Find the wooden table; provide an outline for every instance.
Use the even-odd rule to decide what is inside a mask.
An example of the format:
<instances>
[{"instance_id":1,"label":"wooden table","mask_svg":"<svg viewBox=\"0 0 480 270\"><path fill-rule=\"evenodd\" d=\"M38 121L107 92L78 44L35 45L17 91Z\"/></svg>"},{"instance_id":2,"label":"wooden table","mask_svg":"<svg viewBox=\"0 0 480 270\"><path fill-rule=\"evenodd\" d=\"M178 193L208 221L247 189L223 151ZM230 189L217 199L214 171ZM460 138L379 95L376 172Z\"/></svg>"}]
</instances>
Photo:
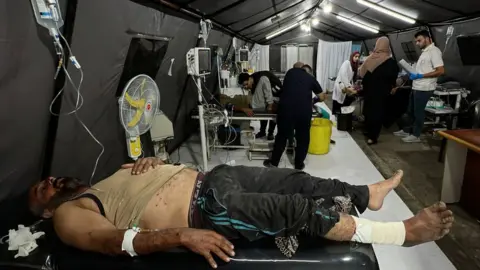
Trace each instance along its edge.
<instances>
[{"instance_id":1,"label":"wooden table","mask_svg":"<svg viewBox=\"0 0 480 270\"><path fill-rule=\"evenodd\" d=\"M472 130L457 130L439 131L438 134L447 139L444 173L442 185L441 200L447 203L455 203L459 202L467 211L478 218L480 218L480 210L478 207L478 199L480 195L480 129Z\"/></svg>"}]
</instances>

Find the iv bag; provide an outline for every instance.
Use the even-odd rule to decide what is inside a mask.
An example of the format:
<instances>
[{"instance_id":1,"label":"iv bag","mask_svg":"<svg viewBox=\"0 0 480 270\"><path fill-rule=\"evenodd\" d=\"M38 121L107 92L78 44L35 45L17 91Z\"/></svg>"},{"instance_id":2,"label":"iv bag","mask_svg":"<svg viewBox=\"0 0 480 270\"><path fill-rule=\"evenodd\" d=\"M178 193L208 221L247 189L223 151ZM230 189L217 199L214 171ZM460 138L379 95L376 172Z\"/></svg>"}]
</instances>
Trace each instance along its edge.
<instances>
[{"instance_id":1,"label":"iv bag","mask_svg":"<svg viewBox=\"0 0 480 270\"><path fill-rule=\"evenodd\" d=\"M62 27L64 23L62 17L61 11L57 1L55 5L57 9L56 12L58 14L53 14L52 11L47 4L45 0L31 0L32 7L38 24L48 29L56 29ZM59 19L55 22L54 18L58 18Z\"/></svg>"}]
</instances>

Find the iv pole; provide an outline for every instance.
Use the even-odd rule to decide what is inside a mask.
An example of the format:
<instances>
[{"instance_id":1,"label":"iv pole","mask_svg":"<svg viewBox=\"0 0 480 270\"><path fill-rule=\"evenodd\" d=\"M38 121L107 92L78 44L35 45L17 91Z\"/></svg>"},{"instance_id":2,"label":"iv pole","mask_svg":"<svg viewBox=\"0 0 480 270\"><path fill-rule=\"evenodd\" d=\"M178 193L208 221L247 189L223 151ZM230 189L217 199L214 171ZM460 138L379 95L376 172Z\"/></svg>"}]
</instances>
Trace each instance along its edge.
<instances>
[{"instance_id":1,"label":"iv pole","mask_svg":"<svg viewBox=\"0 0 480 270\"><path fill-rule=\"evenodd\" d=\"M206 129L204 115L204 108L202 102L202 98L201 77L199 76L196 83L198 90L198 99L199 103L198 107L199 113L199 121L200 129L202 154L203 164L203 171L206 172L208 171L208 163L207 148ZM207 43L207 39L211 28L211 22L208 20L205 21L201 20L200 25L201 31L200 36L204 41L206 47Z\"/></svg>"},{"instance_id":2,"label":"iv pole","mask_svg":"<svg viewBox=\"0 0 480 270\"><path fill-rule=\"evenodd\" d=\"M202 102L201 78L199 76L197 79L198 96L199 106L198 104L199 116L199 123L200 127L201 143L202 152L203 164L203 172L207 172L208 170L207 145L206 147L206 132L204 116L204 108Z\"/></svg>"}]
</instances>

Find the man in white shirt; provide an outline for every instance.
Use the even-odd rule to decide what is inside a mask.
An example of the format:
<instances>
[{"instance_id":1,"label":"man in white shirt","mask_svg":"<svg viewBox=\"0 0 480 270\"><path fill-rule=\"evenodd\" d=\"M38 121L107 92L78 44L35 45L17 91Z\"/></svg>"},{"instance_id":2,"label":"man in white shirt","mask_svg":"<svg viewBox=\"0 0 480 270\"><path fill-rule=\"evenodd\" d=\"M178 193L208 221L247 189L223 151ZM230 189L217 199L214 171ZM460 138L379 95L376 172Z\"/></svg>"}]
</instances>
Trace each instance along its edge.
<instances>
[{"instance_id":1,"label":"man in white shirt","mask_svg":"<svg viewBox=\"0 0 480 270\"><path fill-rule=\"evenodd\" d=\"M416 44L418 46L422 49L422 53L418 60L416 67L416 73L410 75L410 79L413 80L412 91L408 111L409 121L403 126L403 130L398 131L394 133L397 136L404 137L402 140L409 143L421 142L420 137L423 128L425 116L425 108L437 85L437 78L445 73L444 64L442 57L442 52L432 42L429 32L427 30L423 30L415 34Z\"/></svg>"}]
</instances>

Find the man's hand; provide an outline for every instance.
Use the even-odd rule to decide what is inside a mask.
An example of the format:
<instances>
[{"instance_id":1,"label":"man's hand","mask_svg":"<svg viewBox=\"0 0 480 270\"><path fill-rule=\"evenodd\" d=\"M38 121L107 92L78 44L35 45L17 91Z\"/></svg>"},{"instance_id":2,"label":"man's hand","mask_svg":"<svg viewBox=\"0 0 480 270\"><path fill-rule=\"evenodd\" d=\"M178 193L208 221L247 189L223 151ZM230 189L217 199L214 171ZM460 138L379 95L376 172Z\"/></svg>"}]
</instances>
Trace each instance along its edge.
<instances>
[{"instance_id":1,"label":"man's hand","mask_svg":"<svg viewBox=\"0 0 480 270\"><path fill-rule=\"evenodd\" d=\"M269 113L273 113L273 102L272 104L268 104L267 108L267 112Z\"/></svg>"},{"instance_id":2,"label":"man's hand","mask_svg":"<svg viewBox=\"0 0 480 270\"><path fill-rule=\"evenodd\" d=\"M398 89L398 87L396 87L391 90L391 95L395 95Z\"/></svg>"},{"instance_id":3,"label":"man's hand","mask_svg":"<svg viewBox=\"0 0 480 270\"><path fill-rule=\"evenodd\" d=\"M219 234L213 231L205 230L192 229L188 228L181 231L180 236L180 240L181 244L189 249L194 252L205 257L209 263L213 268L217 268L217 265L215 261L212 256L212 252L213 253L226 262L230 262L230 257L235 255L234 250L233 252L234 247L229 241Z\"/></svg>"},{"instance_id":4,"label":"man's hand","mask_svg":"<svg viewBox=\"0 0 480 270\"><path fill-rule=\"evenodd\" d=\"M141 158L137 159L135 163L126 164L122 165L121 169L127 169L132 168L132 175L138 175L144 173L146 173L150 168L154 168L159 165L163 165L164 164L160 159L153 157L150 157L146 158Z\"/></svg>"},{"instance_id":5,"label":"man's hand","mask_svg":"<svg viewBox=\"0 0 480 270\"><path fill-rule=\"evenodd\" d=\"M254 114L252 109L248 108L243 108L242 110L247 116L252 117Z\"/></svg>"},{"instance_id":6,"label":"man's hand","mask_svg":"<svg viewBox=\"0 0 480 270\"><path fill-rule=\"evenodd\" d=\"M424 78L424 75L422 74L411 73L409 78L411 79L409 80L415 80Z\"/></svg>"}]
</instances>

